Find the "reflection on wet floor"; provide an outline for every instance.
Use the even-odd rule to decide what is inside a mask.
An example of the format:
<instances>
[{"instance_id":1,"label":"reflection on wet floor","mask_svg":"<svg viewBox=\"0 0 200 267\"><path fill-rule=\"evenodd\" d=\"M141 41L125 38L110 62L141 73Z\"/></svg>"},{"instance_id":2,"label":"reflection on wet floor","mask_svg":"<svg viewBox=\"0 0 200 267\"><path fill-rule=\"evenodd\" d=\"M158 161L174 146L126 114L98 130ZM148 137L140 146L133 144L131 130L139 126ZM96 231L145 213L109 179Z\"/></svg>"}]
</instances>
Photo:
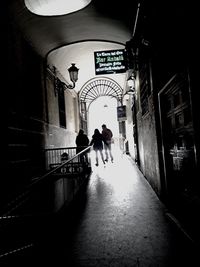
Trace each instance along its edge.
<instances>
[{"instance_id":1,"label":"reflection on wet floor","mask_svg":"<svg viewBox=\"0 0 200 267\"><path fill-rule=\"evenodd\" d=\"M191 243L175 225L170 222L165 214L165 207L159 200L155 193L130 157L115 150L114 163L108 162L105 167L101 163L97 168L95 165L93 152L91 152L92 172L90 179L85 189L76 200L72 206L64 213L55 232L52 236L55 236L50 241L52 254L48 254L48 257L57 262L65 262L69 266L115 266L119 267L128 266L158 267L185 266L200 266L196 261Z\"/></svg>"}]
</instances>

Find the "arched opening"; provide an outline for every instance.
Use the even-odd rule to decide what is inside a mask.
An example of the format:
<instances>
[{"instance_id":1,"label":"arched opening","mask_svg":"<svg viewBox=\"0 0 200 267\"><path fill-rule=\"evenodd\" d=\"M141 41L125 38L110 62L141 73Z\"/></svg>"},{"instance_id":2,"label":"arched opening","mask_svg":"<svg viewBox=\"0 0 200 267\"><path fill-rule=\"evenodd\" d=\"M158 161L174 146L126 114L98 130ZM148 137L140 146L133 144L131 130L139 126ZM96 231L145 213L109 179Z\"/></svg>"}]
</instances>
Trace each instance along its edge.
<instances>
[{"instance_id":1,"label":"arched opening","mask_svg":"<svg viewBox=\"0 0 200 267\"><path fill-rule=\"evenodd\" d=\"M121 86L115 81L110 78L103 77L97 78L89 80L82 88L79 94L80 107L81 111L81 126L88 134L89 138L93 135L95 127L101 131L102 124L106 124L113 132L113 138L115 146L118 146L120 137L119 128L119 123L117 117L117 106L121 105L123 94L123 90Z\"/></svg>"},{"instance_id":2,"label":"arched opening","mask_svg":"<svg viewBox=\"0 0 200 267\"><path fill-rule=\"evenodd\" d=\"M106 96L102 96L104 97L100 97L91 103L88 113L88 136L92 136L93 133L95 128L98 128L101 132L101 128L102 124L105 124L112 130L115 143L118 141L119 135L119 126L117 118L117 114L116 110L117 106L117 99Z\"/></svg>"}]
</instances>

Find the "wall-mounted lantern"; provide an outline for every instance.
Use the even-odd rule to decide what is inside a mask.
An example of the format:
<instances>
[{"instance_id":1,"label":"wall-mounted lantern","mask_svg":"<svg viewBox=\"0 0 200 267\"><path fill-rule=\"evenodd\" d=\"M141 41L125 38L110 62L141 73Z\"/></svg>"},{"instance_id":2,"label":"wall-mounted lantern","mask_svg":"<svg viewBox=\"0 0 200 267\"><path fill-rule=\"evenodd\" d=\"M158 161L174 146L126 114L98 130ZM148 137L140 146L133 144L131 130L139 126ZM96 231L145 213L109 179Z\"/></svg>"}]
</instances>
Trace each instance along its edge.
<instances>
[{"instance_id":1,"label":"wall-mounted lantern","mask_svg":"<svg viewBox=\"0 0 200 267\"><path fill-rule=\"evenodd\" d=\"M57 92L60 90L70 89L74 89L75 87L75 83L77 82L78 78L78 73L79 69L75 66L75 63L71 63L71 65L68 69L69 74L72 84L67 84L64 82L59 78L57 76L58 71L57 71L56 67L53 67L53 71L49 68L47 68L47 70L50 74L54 76L54 85L55 95L57 95Z\"/></svg>"},{"instance_id":2,"label":"wall-mounted lantern","mask_svg":"<svg viewBox=\"0 0 200 267\"><path fill-rule=\"evenodd\" d=\"M70 77L71 82L72 80L73 85L65 85L67 89L74 89L75 87L75 83L77 82L78 78L78 73L79 69L75 66L75 63L71 63L71 67L68 68L68 70Z\"/></svg>"},{"instance_id":3,"label":"wall-mounted lantern","mask_svg":"<svg viewBox=\"0 0 200 267\"><path fill-rule=\"evenodd\" d=\"M135 76L134 78L133 73L127 80L128 89L126 93L126 94L131 95L135 94Z\"/></svg>"}]
</instances>

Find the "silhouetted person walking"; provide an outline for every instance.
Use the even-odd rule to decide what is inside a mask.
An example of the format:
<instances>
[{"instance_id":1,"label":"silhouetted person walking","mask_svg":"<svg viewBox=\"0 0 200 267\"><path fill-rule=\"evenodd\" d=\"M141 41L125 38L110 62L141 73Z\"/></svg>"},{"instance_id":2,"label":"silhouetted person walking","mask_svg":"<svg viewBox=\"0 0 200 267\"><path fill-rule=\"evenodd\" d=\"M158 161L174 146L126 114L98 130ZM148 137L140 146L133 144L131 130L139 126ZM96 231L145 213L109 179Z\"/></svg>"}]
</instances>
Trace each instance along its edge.
<instances>
[{"instance_id":1,"label":"silhouetted person walking","mask_svg":"<svg viewBox=\"0 0 200 267\"><path fill-rule=\"evenodd\" d=\"M113 157L111 149L112 140L113 134L111 130L107 128L105 124L103 124L102 127L102 133L104 144L105 153L106 157L105 161L108 161L110 155L111 162L113 162Z\"/></svg>"},{"instance_id":2,"label":"silhouetted person walking","mask_svg":"<svg viewBox=\"0 0 200 267\"><path fill-rule=\"evenodd\" d=\"M90 145L93 145L93 148L96 154L96 166L100 165L99 164L98 155L98 153L100 153L103 164L105 164L104 158L102 150L103 150L103 137L102 135L98 129L96 129L95 128L94 133L92 137L92 141L91 139Z\"/></svg>"},{"instance_id":3,"label":"silhouetted person walking","mask_svg":"<svg viewBox=\"0 0 200 267\"><path fill-rule=\"evenodd\" d=\"M80 129L78 134L76 138L76 144L77 146L76 153L78 153L85 149L89 144L89 140L86 134L85 134L83 129ZM86 151L84 154L80 155L80 161L83 162L88 162L87 153Z\"/></svg>"}]
</instances>

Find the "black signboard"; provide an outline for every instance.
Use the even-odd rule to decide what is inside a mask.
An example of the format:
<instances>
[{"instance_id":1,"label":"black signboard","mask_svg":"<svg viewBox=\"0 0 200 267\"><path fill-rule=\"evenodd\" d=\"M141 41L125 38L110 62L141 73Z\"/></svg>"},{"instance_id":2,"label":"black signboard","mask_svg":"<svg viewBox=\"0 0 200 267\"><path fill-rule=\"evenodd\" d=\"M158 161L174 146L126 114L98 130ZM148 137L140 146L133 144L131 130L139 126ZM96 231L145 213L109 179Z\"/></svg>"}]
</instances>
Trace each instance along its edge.
<instances>
[{"instance_id":1,"label":"black signboard","mask_svg":"<svg viewBox=\"0 0 200 267\"><path fill-rule=\"evenodd\" d=\"M124 105L120 106L118 106L117 109L117 117L118 121L123 121L127 119L126 114L126 106Z\"/></svg>"},{"instance_id":2,"label":"black signboard","mask_svg":"<svg viewBox=\"0 0 200 267\"><path fill-rule=\"evenodd\" d=\"M94 52L95 66L95 71L96 75L109 74L123 73L126 72L126 68L125 51L124 49L121 49L117 50L111 50Z\"/></svg>"}]
</instances>

